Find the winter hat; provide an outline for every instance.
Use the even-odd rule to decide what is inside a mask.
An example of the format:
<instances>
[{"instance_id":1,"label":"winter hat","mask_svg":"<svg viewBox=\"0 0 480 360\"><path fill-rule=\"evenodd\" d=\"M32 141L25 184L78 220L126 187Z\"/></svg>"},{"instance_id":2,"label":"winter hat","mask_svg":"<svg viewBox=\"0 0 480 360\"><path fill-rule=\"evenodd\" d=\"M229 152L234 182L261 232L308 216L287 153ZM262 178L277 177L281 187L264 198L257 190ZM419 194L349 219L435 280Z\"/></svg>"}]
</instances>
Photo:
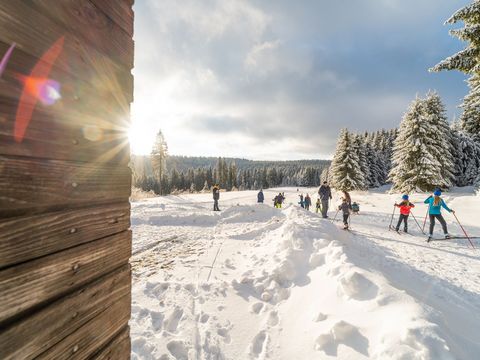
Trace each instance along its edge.
<instances>
[{"instance_id":1,"label":"winter hat","mask_svg":"<svg viewBox=\"0 0 480 360\"><path fill-rule=\"evenodd\" d=\"M441 191L442 190L438 189L434 191L434 195L436 196L440 196L441 195Z\"/></svg>"},{"instance_id":2,"label":"winter hat","mask_svg":"<svg viewBox=\"0 0 480 360\"><path fill-rule=\"evenodd\" d=\"M409 196L405 194L405 195L402 196L403 201L404 200L408 200L409 198Z\"/></svg>"}]
</instances>

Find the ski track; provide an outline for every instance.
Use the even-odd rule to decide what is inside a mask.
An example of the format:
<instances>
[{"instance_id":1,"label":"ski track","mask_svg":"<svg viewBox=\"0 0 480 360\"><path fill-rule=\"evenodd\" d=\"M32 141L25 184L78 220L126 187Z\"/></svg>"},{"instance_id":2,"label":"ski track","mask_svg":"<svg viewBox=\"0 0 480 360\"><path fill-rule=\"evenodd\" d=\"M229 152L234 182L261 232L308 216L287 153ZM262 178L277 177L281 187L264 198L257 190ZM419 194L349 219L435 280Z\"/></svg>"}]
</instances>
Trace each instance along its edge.
<instances>
[{"instance_id":1,"label":"ski track","mask_svg":"<svg viewBox=\"0 0 480 360\"><path fill-rule=\"evenodd\" d=\"M287 193L287 205L283 210L273 209L270 203L263 205L255 204L256 192L221 193L221 213L213 213L211 194L176 196L149 199L132 204L132 226L134 237L132 267L134 277L131 326L132 340L132 359L189 360L258 359L477 359L480 352L478 337L480 326L480 251L471 249L466 238L428 243L413 220L409 220L410 235L400 235L388 229L395 196L383 192L353 193L351 197L361 203L361 214L352 216L352 231L339 230L340 223L325 220L296 206L298 195L295 188L265 190L265 198L270 199L281 190ZM468 192L448 194L445 198L451 206L466 204L465 215L457 208L458 216L467 220L466 229L474 235L480 235L475 219L464 216L480 204L480 199ZM423 195L413 195L411 200L418 205L414 212L420 223ZM459 229L446 215L451 235L460 234ZM316 189L300 189L305 193L315 194ZM480 248L480 241L473 240L475 245Z\"/></svg>"}]
</instances>

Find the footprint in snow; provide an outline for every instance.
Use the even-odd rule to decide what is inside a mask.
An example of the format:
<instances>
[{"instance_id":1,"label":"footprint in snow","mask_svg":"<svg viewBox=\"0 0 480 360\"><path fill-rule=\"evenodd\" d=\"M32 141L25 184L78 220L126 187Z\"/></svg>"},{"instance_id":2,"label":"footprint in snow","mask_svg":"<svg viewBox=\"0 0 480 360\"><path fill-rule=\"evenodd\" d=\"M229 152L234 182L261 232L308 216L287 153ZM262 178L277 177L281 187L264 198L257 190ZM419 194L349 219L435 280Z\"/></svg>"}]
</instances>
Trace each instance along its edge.
<instances>
[{"instance_id":1,"label":"footprint in snow","mask_svg":"<svg viewBox=\"0 0 480 360\"><path fill-rule=\"evenodd\" d=\"M168 318L165 322L165 330L172 333L176 333L178 325L183 315L183 311L182 309L177 307L172 312Z\"/></svg>"},{"instance_id":2,"label":"footprint in snow","mask_svg":"<svg viewBox=\"0 0 480 360\"><path fill-rule=\"evenodd\" d=\"M269 315L267 322L269 326L273 327L279 324L279 319L278 312L276 311L271 311L269 314Z\"/></svg>"},{"instance_id":3,"label":"footprint in snow","mask_svg":"<svg viewBox=\"0 0 480 360\"><path fill-rule=\"evenodd\" d=\"M158 331L162 329L164 318L164 314L160 312L152 311L151 310L150 314L152 326L155 331Z\"/></svg>"},{"instance_id":4,"label":"footprint in snow","mask_svg":"<svg viewBox=\"0 0 480 360\"><path fill-rule=\"evenodd\" d=\"M265 331L260 331L254 338L251 344L250 349L250 353L254 358L258 358L265 350L265 344L267 337L267 335Z\"/></svg>"},{"instance_id":5,"label":"footprint in snow","mask_svg":"<svg viewBox=\"0 0 480 360\"><path fill-rule=\"evenodd\" d=\"M177 360L188 360L188 353L187 349L185 345L182 341L172 340L167 344L167 348L171 354Z\"/></svg>"},{"instance_id":6,"label":"footprint in snow","mask_svg":"<svg viewBox=\"0 0 480 360\"><path fill-rule=\"evenodd\" d=\"M251 307L251 312L256 313L254 314L259 314L263 307L263 303L258 302L254 304Z\"/></svg>"}]
</instances>

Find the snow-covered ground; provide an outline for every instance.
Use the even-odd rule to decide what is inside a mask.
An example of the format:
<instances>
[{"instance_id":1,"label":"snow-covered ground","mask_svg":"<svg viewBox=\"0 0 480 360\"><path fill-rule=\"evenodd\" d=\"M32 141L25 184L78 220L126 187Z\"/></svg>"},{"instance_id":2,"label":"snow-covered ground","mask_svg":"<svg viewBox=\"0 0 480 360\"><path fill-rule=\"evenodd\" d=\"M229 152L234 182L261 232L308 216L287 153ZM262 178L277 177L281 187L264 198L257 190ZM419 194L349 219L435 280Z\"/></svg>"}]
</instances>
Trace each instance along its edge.
<instances>
[{"instance_id":1,"label":"snow-covered ground","mask_svg":"<svg viewBox=\"0 0 480 360\"><path fill-rule=\"evenodd\" d=\"M361 212L351 219L352 232L340 230L340 223L322 219L316 214L297 207L299 192L315 194L317 189L286 188L265 191L266 205L257 205L255 191L222 193L220 203L221 213L213 213L210 193L148 199L132 203L132 225L134 241L132 264L134 275L131 328L132 334L132 359L283 359L288 360L337 359L480 359L480 250L473 250L464 239L426 243L414 221L410 218L411 235L401 235L388 230L393 204L398 197L381 190L365 193L352 193L352 199L360 203ZM470 234L480 236L479 216L480 198L469 189L461 189L444 196ZM424 195L415 195L410 199L418 205L413 213L421 224L425 214ZM271 200L278 191L285 191L287 205L282 209L273 209ZM451 235L462 234L452 215L445 214ZM474 240L476 247L480 249L480 241ZM339 203L335 193L333 204ZM441 233L437 223L436 234Z\"/></svg>"}]
</instances>

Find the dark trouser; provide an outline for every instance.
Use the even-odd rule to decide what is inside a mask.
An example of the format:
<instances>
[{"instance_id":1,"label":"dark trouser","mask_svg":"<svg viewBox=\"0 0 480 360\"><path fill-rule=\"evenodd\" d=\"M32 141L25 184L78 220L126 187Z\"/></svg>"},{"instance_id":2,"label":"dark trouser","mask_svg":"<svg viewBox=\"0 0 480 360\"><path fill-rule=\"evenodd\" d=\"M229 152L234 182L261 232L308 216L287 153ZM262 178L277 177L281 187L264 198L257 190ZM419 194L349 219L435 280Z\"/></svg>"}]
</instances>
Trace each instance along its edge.
<instances>
[{"instance_id":1,"label":"dark trouser","mask_svg":"<svg viewBox=\"0 0 480 360\"><path fill-rule=\"evenodd\" d=\"M345 226L349 226L348 225L349 214L343 214L343 222Z\"/></svg>"},{"instance_id":2,"label":"dark trouser","mask_svg":"<svg viewBox=\"0 0 480 360\"><path fill-rule=\"evenodd\" d=\"M324 200L321 200L322 204L322 217L325 218L327 217L327 213L328 209L329 201L328 199Z\"/></svg>"},{"instance_id":3,"label":"dark trouser","mask_svg":"<svg viewBox=\"0 0 480 360\"><path fill-rule=\"evenodd\" d=\"M309 206L311 205L306 204L305 207L306 210L309 210Z\"/></svg>"},{"instance_id":4,"label":"dark trouser","mask_svg":"<svg viewBox=\"0 0 480 360\"><path fill-rule=\"evenodd\" d=\"M444 234L446 234L448 233L447 226L446 222L441 214L431 214L429 215L430 219L430 230L429 234L432 235L433 233L434 228L435 224L435 218L437 218L441 224Z\"/></svg>"},{"instance_id":5,"label":"dark trouser","mask_svg":"<svg viewBox=\"0 0 480 360\"><path fill-rule=\"evenodd\" d=\"M214 199L214 209L212 210L216 211L220 211L219 207L218 206L218 200L216 199Z\"/></svg>"},{"instance_id":6,"label":"dark trouser","mask_svg":"<svg viewBox=\"0 0 480 360\"><path fill-rule=\"evenodd\" d=\"M398 231L401 225L402 221L404 222L404 231L407 232L408 230L408 219L409 215L400 214L400 215L396 228L397 232Z\"/></svg>"}]
</instances>

